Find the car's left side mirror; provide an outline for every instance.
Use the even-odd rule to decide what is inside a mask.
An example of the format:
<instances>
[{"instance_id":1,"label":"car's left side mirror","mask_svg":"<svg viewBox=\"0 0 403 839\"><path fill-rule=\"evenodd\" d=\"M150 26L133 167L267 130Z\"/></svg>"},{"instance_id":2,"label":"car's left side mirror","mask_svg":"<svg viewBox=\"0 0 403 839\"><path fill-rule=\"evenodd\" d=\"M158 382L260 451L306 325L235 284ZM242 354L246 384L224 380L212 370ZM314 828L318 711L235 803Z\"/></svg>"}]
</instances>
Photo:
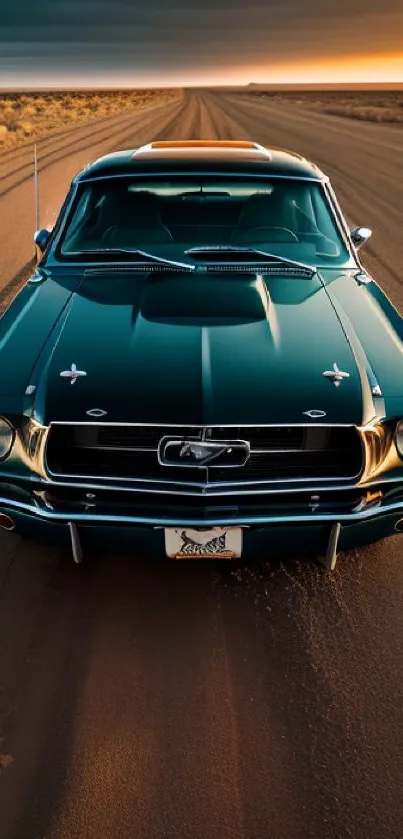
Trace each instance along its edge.
<instances>
[{"instance_id":1,"label":"car's left side mirror","mask_svg":"<svg viewBox=\"0 0 403 839\"><path fill-rule=\"evenodd\" d=\"M350 235L353 243L357 250L369 240L372 235L372 230L368 228L364 227L357 227L352 230Z\"/></svg>"},{"instance_id":2,"label":"car's left side mirror","mask_svg":"<svg viewBox=\"0 0 403 839\"><path fill-rule=\"evenodd\" d=\"M37 261L40 261L44 253L52 235L52 231L45 228L36 231L34 235L34 240L36 251L36 255Z\"/></svg>"}]
</instances>

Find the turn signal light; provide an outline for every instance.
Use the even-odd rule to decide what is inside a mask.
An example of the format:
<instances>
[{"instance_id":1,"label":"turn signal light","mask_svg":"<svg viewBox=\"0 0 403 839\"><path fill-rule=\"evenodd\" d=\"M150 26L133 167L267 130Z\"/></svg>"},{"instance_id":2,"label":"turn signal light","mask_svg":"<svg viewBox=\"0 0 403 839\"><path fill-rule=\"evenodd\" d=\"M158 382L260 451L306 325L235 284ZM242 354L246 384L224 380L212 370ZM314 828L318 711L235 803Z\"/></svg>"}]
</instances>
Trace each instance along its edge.
<instances>
[{"instance_id":1,"label":"turn signal light","mask_svg":"<svg viewBox=\"0 0 403 839\"><path fill-rule=\"evenodd\" d=\"M0 513L0 528L10 531L14 530L15 526L15 522L14 521L11 517L6 514L2 513Z\"/></svg>"}]
</instances>

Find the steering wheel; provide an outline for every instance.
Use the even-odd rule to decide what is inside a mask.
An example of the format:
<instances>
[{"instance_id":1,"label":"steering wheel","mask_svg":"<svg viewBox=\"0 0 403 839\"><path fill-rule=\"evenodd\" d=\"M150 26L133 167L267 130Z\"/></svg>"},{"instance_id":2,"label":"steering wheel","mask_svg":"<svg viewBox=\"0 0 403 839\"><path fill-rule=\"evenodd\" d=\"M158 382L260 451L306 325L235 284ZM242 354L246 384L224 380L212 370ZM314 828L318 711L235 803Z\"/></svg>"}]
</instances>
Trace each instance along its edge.
<instances>
[{"instance_id":1,"label":"steering wheel","mask_svg":"<svg viewBox=\"0 0 403 839\"><path fill-rule=\"evenodd\" d=\"M297 235L292 231L285 227L266 227L262 226L243 231L243 233L233 236L232 241L236 243L246 242L247 243L252 243L265 241L280 242L299 242ZM272 236L274 232L275 237Z\"/></svg>"}]
</instances>

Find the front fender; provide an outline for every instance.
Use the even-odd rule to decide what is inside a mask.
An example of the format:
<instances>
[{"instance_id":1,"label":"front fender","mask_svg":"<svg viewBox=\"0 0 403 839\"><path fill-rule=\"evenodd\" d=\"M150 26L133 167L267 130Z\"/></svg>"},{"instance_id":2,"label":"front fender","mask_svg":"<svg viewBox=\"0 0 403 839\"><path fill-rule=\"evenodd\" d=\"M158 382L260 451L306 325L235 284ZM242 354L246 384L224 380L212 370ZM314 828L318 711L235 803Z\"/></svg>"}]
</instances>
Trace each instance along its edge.
<instances>
[{"instance_id":1,"label":"front fender","mask_svg":"<svg viewBox=\"0 0 403 839\"><path fill-rule=\"evenodd\" d=\"M33 368L44 344L58 321L78 281L61 284L45 276L37 282L28 281L0 318L0 413L10 413L19 414L23 413L25 391Z\"/></svg>"}]
</instances>

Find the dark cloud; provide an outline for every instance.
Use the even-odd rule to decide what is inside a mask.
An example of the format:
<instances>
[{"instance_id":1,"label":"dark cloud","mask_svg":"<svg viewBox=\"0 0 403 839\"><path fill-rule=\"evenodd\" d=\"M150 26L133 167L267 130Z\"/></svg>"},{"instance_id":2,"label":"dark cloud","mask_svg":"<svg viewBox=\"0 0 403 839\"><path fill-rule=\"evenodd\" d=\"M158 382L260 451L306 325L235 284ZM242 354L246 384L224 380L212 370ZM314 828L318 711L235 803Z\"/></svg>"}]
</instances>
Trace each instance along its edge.
<instances>
[{"instance_id":1,"label":"dark cloud","mask_svg":"<svg viewBox=\"0 0 403 839\"><path fill-rule=\"evenodd\" d=\"M223 69L265 67L269 76L270 65L299 61L314 61L346 55L400 51L403 37L403 0L359 0L358 4L344 0L260 0L199 0L109 0L31 0L0 0L0 83L15 74L33 76L54 72L59 76L84 73L103 76L112 72L141 80L167 71L171 74L209 70L211 78L215 69L222 75Z\"/></svg>"}]
</instances>

